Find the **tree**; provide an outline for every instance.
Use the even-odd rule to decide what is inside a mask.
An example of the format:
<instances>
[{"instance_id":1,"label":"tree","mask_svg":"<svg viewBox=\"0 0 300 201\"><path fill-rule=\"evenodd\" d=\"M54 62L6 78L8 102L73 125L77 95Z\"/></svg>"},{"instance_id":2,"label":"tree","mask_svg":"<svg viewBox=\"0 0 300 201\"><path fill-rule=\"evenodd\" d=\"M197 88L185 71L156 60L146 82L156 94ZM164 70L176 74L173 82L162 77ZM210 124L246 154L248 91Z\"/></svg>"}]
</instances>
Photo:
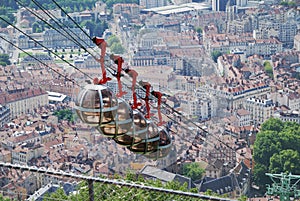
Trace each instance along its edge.
<instances>
[{"instance_id":1,"label":"tree","mask_svg":"<svg viewBox=\"0 0 300 201\"><path fill-rule=\"evenodd\" d=\"M125 51L124 47L120 44L122 43L113 43L110 48L111 51L116 54L123 54Z\"/></svg>"},{"instance_id":2,"label":"tree","mask_svg":"<svg viewBox=\"0 0 300 201\"><path fill-rule=\"evenodd\" d=\"M2 193L1 195L0 193L0 201L10 201L11 199L3 197Z\"/></svg>"},{"instance_id":3,"label":"tree","mask_svg":"<svg viewBox=\"0 0 300 201\"><path fill-rule=\"evenodd\" d=\"M279 119L271 118L263 123L261 127L261 131L257 134L255 143L254 144L254 151L253 158L255 162L255 166L253 171L254 175L254 180L259 187L265 188L265 184L270 183L270 179L264 174L268 172L273 173L290 172L293 174L300 174L300 167L298 167L300 163L300 125L294 122L283 122Z\"/></svg>"},{"instance_id":4,"label":"tree","mask_svg":"<svg viewBox=\"0 0 300 201\"><path fill-rule=\"evenodd\" d=\"M120 40L119 39L116 35L112 35L108 38L107 43L109 47L116 43L120 43Z\"/></svg>"},{"instance_id":5,"label":"tree","mask_svg":"<svg viewBox=\"0 0 300 201\"><path fill-rule=\"evenodd\" d=\"M201 27L196 27L196 31L198 34L202 34L202 30L203 31Z\"/></svg>"},{"instance_id":6,"label":"tree","mask_svg":"<svg viewBox=\"0 0 300 201\"><path fill-rule=\"evenodd\" d=\"M214 51L211 53L212 59L215 61L213 62L217 62L218 57L222 55L223 54L219 51Z\"/></svg>"},{"instance_id":7,"label":"tree","mask_svg":"<svg viewBox=\"0 0 300 201\"><path fill-rule=\"evenodd\" d=\"M2 28L6 28L9 24L6 22L4 21L8 21L9 23L10 19L6 16L2 15L0 15L0 17L4 19L5 20L0 20L0 27Z\"/></svg>"},{"instance_id":8,"label":"tree","mask_svg":"<svg viewBox=\"0 0 300 201\"><path fill-rule=\"evenodd\" d=\"M9 55L7 54L0 54L0 65L4 66L12 64L11 63L9 59Z\"/></svg>"},{"instance_id":9,"label":"tree","mask_svg":"<svg viewBox=\"0 0 300 201\"><path fill-rule=\"evenodd\" d=\"M35 33L39 33L43 31L43 29L40 25L40 21L38 24L38 22L34 22L32 25L32 32Z\"/></svg>"},{"instance_id":10,"label":"tree","mask_svg":"<svg viewBox=\"0 0 300 201\"><path fill-rule=\"evenodd\" d=\"M272 172L270 173L279 173L283 172L283 173L300 172L300 165L299 167L300 161L300 157L299 152L296 151L291 149L287 149L274 154L270 159L270 169Z\"/></svg>"},{"instance_id":11,"label":"tree","mask_svg":"<svg viewBox=\"0 0 300 201\"><path fill-rule=\"evenodd\" d=\"M263 123L261 127L261 131L265 131L269 130L279 132L283 129L284 124L280 119L274 118L270 118L269 120Z\"/></svg>"},{"instance_id":12,"label":"tree","mask_svg":"<svg viewBox=\"0 0 300 201\"><path fill-rule=\"evenodd\" d=\"M272 79L273 77L273 69L270 62L269 61L265 61L264 64L265 71Z\"/></svg>"},{"instance_id":13,"label":"tree","mask_svg":"<svg viewBox=\"0 0 300 201\"><path fill-rule=\"evenodd\" d=\"M94 28L93 32L95 36L102 36L104 31L108 28L108 26L107 22L103 21L98 22L100 21L96 22L96 26Z\"/></svg>"},{"instance_id":14,"label":"tree","mask_svg":"<svg viewBox=\"0 0 300 201\"><path fill-rule=\"evenodd\" d=\"M0 20L0 27L3 28L7 27L10 24L6 23L8 22L12 24L13 24L15 20L15 16L13 14L15 8L12 9L8 4L8 6L7 7L1 4L0 5L0 17L4 19L5 20ZM7 22L5 22L6 20Z\"/></svg>"},{"instance_id":15,"label":"tree","mask_svg":"<svg viewBox=\"0 0 300 201\"><path fill-rule=\"evenodd\" d=\"M43 199L43 200L47 201L58 200L68 200L68 196L65 193L62 187L61 187L57 189L55 193L50 194L46 194Z\"/></svg>"},{"instance_id":16,"label":"tree","mask_svg":"<svg viewBox=\"0 0 300 201\"><path fill-rule=\"evenodd\" d=\"M56 111L52 114L58 117L58 120L68 120L70 122L74 122L74 116L73 112L69 109L64 109L66 110L62 110Z\"/></svg>"},{"instance_id":17,"label":"tree","mask_svg":"<svg viewBox=\"0 0 300 201\"><path fill-rule=\"evenodd\" d=\"M183 166L183 174L188 177L195 181L196 180L197 180L201 179L203 174L206 171L200 167L199 163L195 162L191 162L193 163L185 163Z\"/></svg>"},{"instance_id":18,"label":"tree","mask_svg":"<svg viewBox=\"0 0 300 201\"><path fill-rule=\"evenodd\" d=\"M277 133L274 131L269 130L267 131L263 131L257 134L257 136L256 140L254 144L254 153L253 157L256 163L260 163L266 165L266 167L269 167L269 161L273 154L278 153L282 148L279 137L278 133Z\"/></svg>"}]
</instances>

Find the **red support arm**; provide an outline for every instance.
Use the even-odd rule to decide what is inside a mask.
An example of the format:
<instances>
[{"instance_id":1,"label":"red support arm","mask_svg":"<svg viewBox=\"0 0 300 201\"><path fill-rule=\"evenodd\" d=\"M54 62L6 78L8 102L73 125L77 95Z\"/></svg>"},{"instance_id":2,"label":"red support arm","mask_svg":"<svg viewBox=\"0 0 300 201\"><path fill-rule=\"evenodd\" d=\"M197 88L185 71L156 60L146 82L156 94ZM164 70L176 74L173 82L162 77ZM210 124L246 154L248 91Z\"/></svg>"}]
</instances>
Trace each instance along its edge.
<instances>
[{"instance_id":1,"label":"red support arm","mask_svg":"<svg viewBox=\"0 0 300 201\"><path fill-rule=\"evenodd\" d=\"M107 44L104 39L96 37L95 37L92 39L95 44L100 48L101 52L100 59L96 61L100 62L102 73L102 79L99 81L98 78L95 78L94 81L94 83L97 84L105 84L106 82L111 80L112 79L106 76L107 75L105 67L105 62L104 64L106 51ZM97 82L98 80L98 83L95 83L95 82Z\"/></svg>"},{"instance_id":2,"label":"red support arm","mask_svg":"<svg viewBox=\"0 0 300 201\"><path fill-rule=\"evenodd\" d=\"M126 69L125 71L132 79L132 89L131 87L132 91L133 101L132 109L137 109L140 105L141 107L141 103L138 103L137 100L137 96L135 90L136 84L138 73L134 70L130 69Z\"/></svg>"},{"instance_id":3,"label":"red support arm","mask_svg":"<svg viewBox=\"0 0 300 201\"><path fill-rule=\"evenodd\" d=\"M157 91L152 91L151 94L155 97L157 98L157 105L158 115L159 121L158 126L160 126L166 123L164 122L163 122L162 118L161 109L162 95L163 94Z\"/></svg>"},{"instance_id":4,"label":"red support arm","mask_svg":"<svg viewBox=\"0 0 300 201\"><path fill-rule=\"evenodd\" d=\"M117 73L116 75L118 83L118 89L119 93L117 95L118 98L122 97L124 95L128 93L122 90L121 76L122 66L124 62L123 58L120 56L115 55L111 55L110 57L114 62L114 63L118 65L117 69Z\"/></svg>"}]
</instances>

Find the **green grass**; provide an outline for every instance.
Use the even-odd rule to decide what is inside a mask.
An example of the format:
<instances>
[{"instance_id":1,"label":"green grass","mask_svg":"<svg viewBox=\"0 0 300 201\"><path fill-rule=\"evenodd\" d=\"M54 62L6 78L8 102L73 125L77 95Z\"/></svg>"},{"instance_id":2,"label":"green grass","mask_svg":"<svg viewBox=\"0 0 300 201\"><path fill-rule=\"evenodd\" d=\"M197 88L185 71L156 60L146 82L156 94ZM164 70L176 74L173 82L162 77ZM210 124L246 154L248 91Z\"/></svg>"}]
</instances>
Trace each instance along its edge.
<instances>
[{"instance_id":1,"label":"green grass","mask_svg":"<svg viewBox=\"0 0 300 201\"><path fill-rule=\"evenodd\" d=\"M21 52L20 54L19 52L18 58L23 58L27 56L29 55L27 54L32 55L34 54L31 52L26 52L28 53Z\"/></svg>"}]
</instances>

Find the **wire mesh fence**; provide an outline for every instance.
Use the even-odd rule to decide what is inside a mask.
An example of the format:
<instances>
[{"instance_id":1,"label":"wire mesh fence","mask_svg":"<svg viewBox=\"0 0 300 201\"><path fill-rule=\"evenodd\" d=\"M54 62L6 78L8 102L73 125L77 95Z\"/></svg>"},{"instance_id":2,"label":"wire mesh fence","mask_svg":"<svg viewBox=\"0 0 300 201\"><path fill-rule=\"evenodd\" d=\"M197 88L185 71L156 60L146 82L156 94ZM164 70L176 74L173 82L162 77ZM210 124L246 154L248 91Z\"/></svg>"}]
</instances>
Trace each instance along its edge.
<instances>
[{"instance_id":1,"label":"wire mesh fence","mask_svg":"<svg viewBox=\"0 0 300 201\"><path fill-rule=\"evenodd\" d=\"M42 167L41 168L14 164L0 162L1 178L1 192L5 200L26 200L30 201L41 200L61 200L82 201L113 200L117 201L126 200L140 201L141 200L211 200L232 200L227 198L222 198L196 193L194 189L189 189L187 184L181 184L178 182L170 182L164 183L158 180L147 180L142 176L135 176L138 174L130 173L124 176L118 175L114 175L110 178L86 176L73 173L69 173L61 171L50 170Z\"/></svg>"}]
</instances>

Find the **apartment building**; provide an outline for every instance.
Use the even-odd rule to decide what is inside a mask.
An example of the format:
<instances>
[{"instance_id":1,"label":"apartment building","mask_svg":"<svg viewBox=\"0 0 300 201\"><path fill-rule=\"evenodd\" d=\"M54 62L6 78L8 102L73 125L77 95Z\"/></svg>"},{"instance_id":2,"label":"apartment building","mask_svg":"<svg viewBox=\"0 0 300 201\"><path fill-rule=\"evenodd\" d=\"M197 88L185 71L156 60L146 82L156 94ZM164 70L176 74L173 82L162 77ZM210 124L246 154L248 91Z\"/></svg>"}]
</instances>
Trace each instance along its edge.
<instances>
[{"instance_id":1,"label":"apartment building","mask_svg":"<svg viewBox=\"0 0 300 201\"><path fill-rule=\"evenodd\" d=\"M11 112L10 118L15 118L23 114L32 113L34 113L34 109L43 106L48 105L49 102L48 97L48 93L39 88L40 89L26 89L19 91L7 93L3 93L0 97L0 104L5 106L10 109L10 114Z\"/></svg>"},{"instance_id":2,"label":"apartment building","mask_svg":"<svg viewBox=\"0 0 300 201\"><path fill-rule=\"evenodd\" d=\"M199 102L198 98L197 98L193 96L185 96L187 97L182 97L180 104L182 111L186 114L188 118L193 118L198 117L199 111Z\"/></svg>"},{"instance_id":3,"label":"apartment building","mask_svg":"<svg viewBox=\"0 0 300 201\"><path fill-rule=\"evenodd\" d=\"M180 102L180 106L183 112L190 118L196 118L200 120L207 120L216 115L216 106L210 98L204 97L199 98L195 96L185 96L181 98Z\"/></svg>"},{"instance_id":4,"label":"apartment building","mask_svg":"<svg viewBox=\"0 0 300 201\"><path fill-rule=\"evenodd\" d=\"M294 48L298 51L300 51L300 34L298 34L294 36Z\"/></svg>"},{"instance_id":5,"label":"apartment building","mask_svg":"<svg viewBox=\"0 0 300 201\"><path fill-rule=\"evenodd\" d=\"M244 86L228 87L213 86L209 85L204 85L199 88L199 90L205 91L209 94L216 97L223 98L226 100L227 108L232 109L237 109L244 108L245 106L245 100L246 100L251 97L261 97L266 95L270 91L270 87L266 83L260 82L262 83L244 84ZM217 103L220 104L222 103Z\"/></svg>"},{"instance_id":6,"label":"apartment building","mask_svg":"<svg viewBox=\"0 0 300 201\"><path fill-rule=\"evenodd\" d=\"M139 5L142 6L142 7L147 9L152 8L166 6L167 4L167 0L139 0Z\"/></svg>"},{"instance_id":7,"label":"apartment building","mask_svg":"<svg viewBox=\"0 0 300 201\"><path fill-rule=\"evenodd\" d=\"M36 145L23 145L19 146L12 150L12 163L14 164L18 164L27 165L31 159L41 157L44 152L44 148L42 145L38 144Z\"/></svg>"},{"instance_id":8,"label":"apartment building","mask_svg":"<svg viewBox=\"0 0 300 201\"><path fill-rule=\"evenodd\" d=\"M300 124L300 112L298 111L283 111L279 113L275 113L274 116L274 117L279 118L283 121L285 122L289 121L291 122L295 122L299 124Z\"/></svg>"},{"instance_id":9,"label":"apartment building","mask_svg":"<svg viewBox=\"0 0 300 201\"><path fill-rule=\"evenodd\" d=\"M67 34L60 34L62 33L60 32L65 33L63 29L61 29L59 33L57 30L51 29L44 31L42 37L43 45L47 47L48 48L60 48L75 47L79 47L77 43L73 42L74 41L78 41L78 43L83 44L87 47L88 46L92 45L92 42L88 36L89 34L89 30L83 28L84 32L81 29L77 28L68 28L68 32L72 35L73 39L71 40L67 38L66 39Z\"/></svg>"},{"instance_id":10,"label":"apartment building","mask_svg":"<svg viewBox=\"0 0 300 201\"><path fill-rule=\"evenodd\" d=\"M140 10L140 6L136 4L126 4L118 3L113 5L113 11L114 15L120 15L127 14L125 15L131 18L139 18Z\"/></svg>"},{"instance_id":11,"label":"apartment building","mask_svg":"<svg viewBox=\"0 0 300 201\"><path fill-rule=\"evenodd\" d=\"M168 65L168 62L170 58L170 54L169 51L164 51L146 50L142 50L135 53L133 57L133 66L149 66L164 65Z\"/></svg>"},{"instance_id":12,"label":"apartment building","mask_svg":"<svg viewBox=\"0 0 300 201\"><path fill-rule=\"evenodd\" d=\"M251 114L248 110L242 109L240 109L236 111L236 116L238 120L238 126L249 126L251 123Z\"/></svg>"},{"instance_id":13,"label":"apartment building","mask_svg":"<svg viewBox=\"0 0 300 201\"><path fill-rule=\"evenodd\" d=\"M100 67L100 63L98 62L97 61L95 58L90 55L82 55L84 56L76 57L74 60L74 64L77 68L84 69L86 68L89 69L93 68L96 69Z\"/></svg>"},{"instance_id":14,"label":"apartment building","mask_svg":"<svg viewBox=\"0 0 300 201\"><path fill-rule=\"evenodd\" d=\"M8 107L4 106L3 107L0 103L0 126L1 128L4 124L9 122L10 120L10 109Z\"/></svg>"},{"instance_id":15,"label":"apartment building","mask_svg":"<svg viewBox=\"0 0 300 201\"><path fill-rule=\"evenodd\" d=\"M145 33L141 38L139 44L139 48L142 49L152 49L154 45L163 44L163 38L161 37L159 37L159 33L157 32L152 32L148 33Z\"/></svg>"},{"instance_id":16,"label":"apartment building","mask_svg":"<svg viewBox=\"0 0 300 201\"><path fill-rule=\"evenodd\" d=\"M250 56L255 54L266 57L269 57L274 54L283 50L283 44L277 38L261 39L254 39L252 34L228 35L230 34L213 34L211 35L205 35L203 41L206 48L206 51L210 54L215 51L220 51L218 52L224 53L233 51L237 49L244 51L246 56Z\"/></svg>"},{"instance_id":17,"label":"apartment building","mask_svg":"<svg viewBox=\"0 0 300 201\"><path fill-rule=\"evenodd\" d=\"M297 27L297 23L292 21L293 22L287 21L286 23L282 23L280 26L279 31L279 40L285 45L291 47L293 47L294 38L297 33L298 29Z\"/></svg>"},{"instance_id":18,"label":"apartment building","mask_svg":"<svg viewBox=\"0 0 300 201\"><path fill-rule=\"evenodd\" d=\"M261 37L266 39L272 37L278 37L279 41L282 42L284 46L293 46L293 42L294 38L297 33L297 23L293 20L288 21L284 22L281 22L277 20L263 19L265 20L259 20L259 29L261 33L264 33Z\"/></svg>"},{"instance_id":19,"label":"apartment building","mask_svg":"<svg viewBox=\"0 0 300 201\"><path fill-rule=\"evenodd\" d=\"M13 149L19 146L24 145L31 145L36 143L41 142L41 138L38 132L25 133L24 131L22 132L15 132L14 135L8 138L3 141L2 142L2 146L6 147L8 149Z\"/></svg>"},{"instance_id":20,"label":"apartment building","mask_svg":"<svg viewBox=\"0 0 300 201\"><path fill-rule=\"evenodd\" d=\"M52 57L48 55L41 54L38 54L34 55L34 59L32 56L28 56L24 57L20 63L21 67L23 67L25 69L29 66L38 65L42 64L40 63L47 65L53 64L54 62Z\"/></svg>"},{"instance_id":21,"label":"apartment building","mask_svg":"<svg viewBox=\"0 0 300 201\"><path fill-rule=\"evenodd\" d=\"M251 113L252 123L255 125L261 124L274 115L274 105L272 100L270 99L262 99L252 98L248 98L246 101L246 106L245 108Z\"/></svg>"}]
</instances>

